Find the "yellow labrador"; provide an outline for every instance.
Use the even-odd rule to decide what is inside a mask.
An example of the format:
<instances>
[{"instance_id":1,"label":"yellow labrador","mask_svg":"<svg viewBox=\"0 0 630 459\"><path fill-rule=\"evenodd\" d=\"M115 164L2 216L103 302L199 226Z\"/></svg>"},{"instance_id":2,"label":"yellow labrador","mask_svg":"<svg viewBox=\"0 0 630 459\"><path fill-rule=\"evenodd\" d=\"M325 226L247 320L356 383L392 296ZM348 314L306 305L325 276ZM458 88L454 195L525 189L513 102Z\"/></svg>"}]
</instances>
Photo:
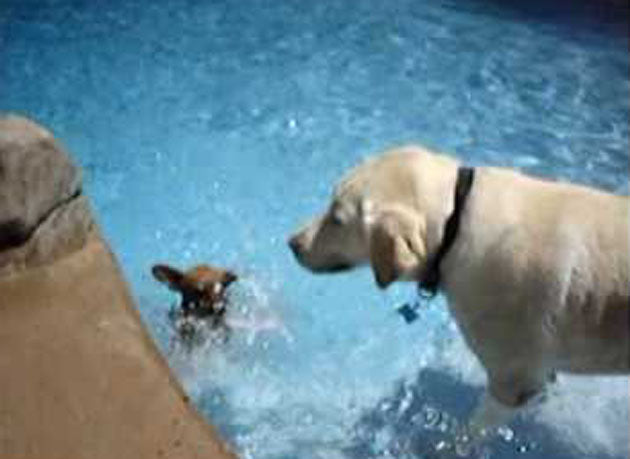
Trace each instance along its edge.
<instances>
[{"instance_id":1,"label":"yellow labrador","mask_svg":"<svg viewBox=\"0 0 630 459\"><path fill-rule=\"evenodd\" d=\"M369 263L381 289L398 280L419 281L434 290L438 288L446 294L450 310L467 342L487 371L490 392L472 421L481 428L505 421L511 407L518 407L540 391L556 371L590 374L628 373L630 368L630 320L629 199L578 185L536 179L508 169L488 167L465 169L454 159L411 146L385 153L354 168L335 188L330 208L290 238L289 244L301 264L313 272L331 272Z\"/></svg>"}]
</instances>

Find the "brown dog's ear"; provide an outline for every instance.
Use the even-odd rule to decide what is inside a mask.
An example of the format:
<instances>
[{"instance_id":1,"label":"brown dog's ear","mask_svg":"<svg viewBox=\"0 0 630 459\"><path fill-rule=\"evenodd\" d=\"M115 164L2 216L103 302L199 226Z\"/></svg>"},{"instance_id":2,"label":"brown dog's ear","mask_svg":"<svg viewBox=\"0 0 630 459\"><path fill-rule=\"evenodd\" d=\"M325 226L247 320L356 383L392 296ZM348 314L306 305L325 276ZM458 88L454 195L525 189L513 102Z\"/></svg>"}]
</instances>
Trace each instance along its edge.
<instances>
[{"instance_id":1,"label":"brown dog's ear","mask_svg":"<svg viewBox=\"0 0 630 459\"><path fill-rule=\"evenodd\" d=\"M377 285L383 289L402 277L408 279L418 277L426 257L426 249L423 241L424 233L424 226L420 219L412 217L408 212L397 210L385 212L378 216L371 227L369 243L369 252L371 264Z\"/></svg>"},{"instance_id":2,"label":"brown dog's ear","mask_svg":"<svg viewBox=\"0 0 630 459\"><path fill-rule=\"evenodd\" d=\"M152 267L152 273L156 280L166 284L170 289L178 291L181 290L181 284L184 277L184 274L180 271L167 265L157 264Z\"/></svg>"}]
</instances>

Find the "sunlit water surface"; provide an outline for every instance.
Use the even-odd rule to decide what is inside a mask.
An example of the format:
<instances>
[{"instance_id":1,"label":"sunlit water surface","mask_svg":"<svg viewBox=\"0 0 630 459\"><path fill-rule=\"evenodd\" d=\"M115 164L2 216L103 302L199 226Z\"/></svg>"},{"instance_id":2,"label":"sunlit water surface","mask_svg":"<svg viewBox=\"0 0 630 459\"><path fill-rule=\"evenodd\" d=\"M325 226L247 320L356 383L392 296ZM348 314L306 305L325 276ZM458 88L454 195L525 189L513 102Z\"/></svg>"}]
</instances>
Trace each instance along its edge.
<instances>
[{"instance_id":1,"label":"sunlit water surface","mask_svg":"<svg viewBox=\"0 0 630 459\"><path fill-rule=\"evenodd\" d=\"M415 299L413 286L399 286L384 294L377 291L367 270L336 276L314 277L298 268L285 246L286 235L308 216L325 205L332 183L345 169L370 153L394 144L417 142L452 153L471 165L508 165L536 174L596 185L618 193L628 193L629 66L626 12L603 7L604 1L565 3L553 8L529 2L418 0L297 1L289 0L108 2L3 0L0 6L0 109L24 113L51 127L77 157L84 170L87 191L131 283L144 320L200 409L207 414L245 459L427 458L470 412L484 384L483 372L464 346L440 298L422 310L420 320L407 326L394 311L397 305ZM543 404L530 409L488 443L482 453L491 458L623 459L629 455L629 378L582 378L562 376ZM166 312L176 298L150 277L149 268L157 260L184 267L201 261L231 267L243 277L233 288L234 313L243 317L270 317L281 324L276 330L236 331L226 344L207 345L188 354L175 345Z\"/></svg>"}]
</instances>

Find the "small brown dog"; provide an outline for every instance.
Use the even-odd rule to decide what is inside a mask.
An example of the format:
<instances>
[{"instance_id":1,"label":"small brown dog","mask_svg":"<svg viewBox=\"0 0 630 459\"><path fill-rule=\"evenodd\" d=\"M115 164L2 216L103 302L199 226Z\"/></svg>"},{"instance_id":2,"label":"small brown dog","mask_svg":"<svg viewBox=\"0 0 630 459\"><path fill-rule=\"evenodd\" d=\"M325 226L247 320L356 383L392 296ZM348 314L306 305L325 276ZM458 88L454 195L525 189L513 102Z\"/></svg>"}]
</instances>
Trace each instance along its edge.
<instances>
[{"instance_id":1,"label":"small brown dog","mask_svg":"<svg viewBox=\"0 0 630 459\"><path fill-rule=\"evenodd\" d=\"M152 274L159 281L165 284L172 290L180 293L182 298L179 310L173 312L171 316L179 333L182 338L193 339L197 329L196 323L203 322L209 324L212 329L222 328L227 332L227 325L224 320L226 311L227 301L225 294L226 288L239 278L230 271L206 265L198 265L184 272L164 264L157 264L152 267Z\"/></svg>"}]
</instances>

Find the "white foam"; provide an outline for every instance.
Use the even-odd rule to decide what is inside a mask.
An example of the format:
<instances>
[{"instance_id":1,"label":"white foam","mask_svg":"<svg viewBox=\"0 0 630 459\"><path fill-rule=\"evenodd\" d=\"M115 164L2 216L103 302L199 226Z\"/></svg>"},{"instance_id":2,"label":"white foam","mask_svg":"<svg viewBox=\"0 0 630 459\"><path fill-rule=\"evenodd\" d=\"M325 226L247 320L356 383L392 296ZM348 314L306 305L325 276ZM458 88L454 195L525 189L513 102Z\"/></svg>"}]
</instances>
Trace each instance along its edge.
<instances>
[{"instance_id":1,"label":"white foam","mask_svg":"<svg viewBox=\"0 0 630 459\"><path fill-rule=\"evenodd\" d=\"M624 376L618 377L593 377L561 375L552 389L547 401L532 411L534 419L553 431L556 437L570 448L575 449L588 456L595 457L603 453L616 457L630 457L630 409L629 378Z\"/></svg>"},{"instance_id":2,"label":"white foam","mask_svg":"<svg viewBox=\"0 0 630 459\"><path fill-rule=\"evenodd\" d=\"M595 376L579 376L560 374L556 383L549 386L547 395L542 402L526 409L520 416L526 422L536 422L551 432L555 440L565 444L567 448L587 457L594 457L605 454L615 457L630 457L630 379L626 376L607 377ZM458 377L467 384L477 387L485 386L486 378L482 368L474 356L467 348L460 336L445 349L440 360L436 362L437 366Z\"/></svg>"}]
</instances>

